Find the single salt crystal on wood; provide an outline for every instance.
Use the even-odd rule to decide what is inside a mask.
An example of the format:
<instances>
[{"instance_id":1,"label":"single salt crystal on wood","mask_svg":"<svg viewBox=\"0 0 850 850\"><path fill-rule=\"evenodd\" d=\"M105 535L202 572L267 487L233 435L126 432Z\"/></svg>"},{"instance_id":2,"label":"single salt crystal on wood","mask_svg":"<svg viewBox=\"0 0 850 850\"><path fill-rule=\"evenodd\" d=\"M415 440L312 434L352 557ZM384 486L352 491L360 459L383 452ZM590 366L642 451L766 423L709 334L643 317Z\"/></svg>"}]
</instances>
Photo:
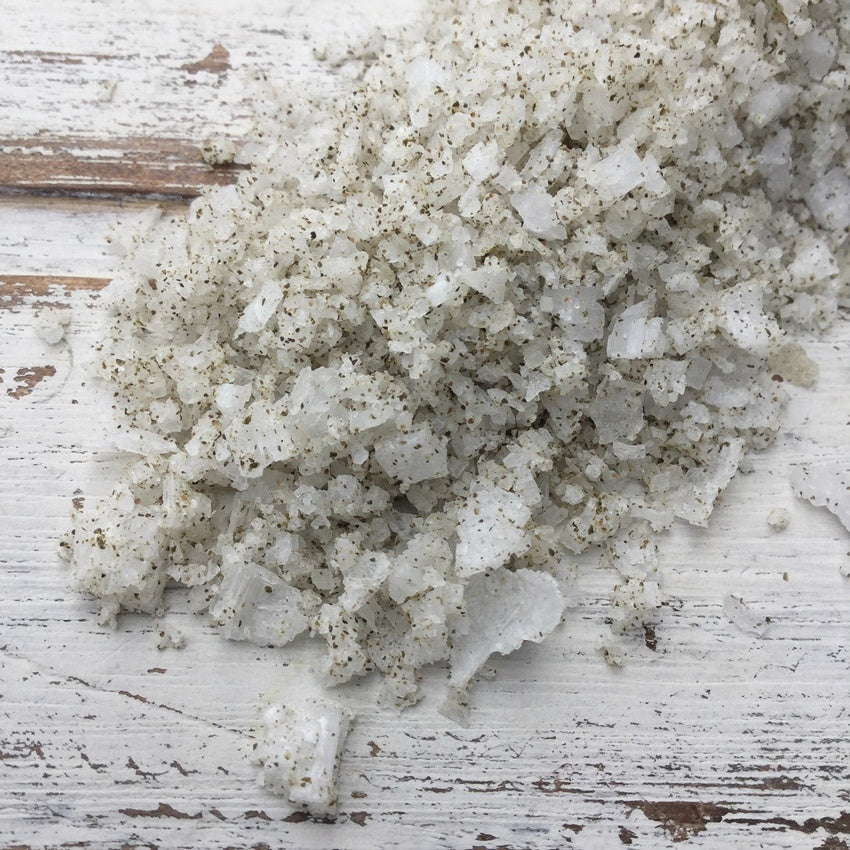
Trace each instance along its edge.
<instances>
[{"instance_id":1,"label":"single salt crystal on wood","mask_svg":"<svg viewBox=\"0 0 850 850\"><path fill-rule=\"evenodd\" d=\"M825 507L836 516L845 528L850 532L850 470L847 463L833 462L826 462L795 468L791 475L791 483L795 493L799 497L807 500L816 506Z\"/></svg>"},{"instance_id":2,"label":"single salt crystal on wood","mask_svg":"<svg viewBox=\"0 0 850 850\"><path fill-rule=\"evenodd\" d=\"M776 531L781 531L788 527L790 519L790 515L787 509L781 508L772 508L767 515L767 524Z\"/></svg>"},{"instance_id":3,"label":"single salt crystal on wood","mask_svg":"<svg viewBox=\"0 0 850 850\"><path fill-rule=\"evenodd\" d=\"M723 600L723 611L732 623L742 631L761 637L765 635L770 625L770 618L762 615L757 612L740 596L729 594Z\"/></svg>"},{"instance_id":4,"label":"single salt crystal on wood","mask_svg":"<svg viewBox=\"0 0 850 850\"><path fill-rule=\"evenodd\" d=\"M255 761L260 767L259 783L273 792L285 795L292 803L303 807L315 816L335 816L339 800L336 785L340 759L353 714L339 705L311 700L306 700L299 704L273 703L265 709L255 752Z\"/></svg>"},{"instance_id":5,"label":"single salt crystal on wood","mask_svg":"<svg viewBox=\"0 0 850 850\"><path fill-rule=\"evenodd\" d=\"M33 321L34 330L41 340L49 345L54 345L58 343L64 338L65 329L71 321L70 310L62 308L45 308L36 312Z\"/></svg>"}]
</instances>

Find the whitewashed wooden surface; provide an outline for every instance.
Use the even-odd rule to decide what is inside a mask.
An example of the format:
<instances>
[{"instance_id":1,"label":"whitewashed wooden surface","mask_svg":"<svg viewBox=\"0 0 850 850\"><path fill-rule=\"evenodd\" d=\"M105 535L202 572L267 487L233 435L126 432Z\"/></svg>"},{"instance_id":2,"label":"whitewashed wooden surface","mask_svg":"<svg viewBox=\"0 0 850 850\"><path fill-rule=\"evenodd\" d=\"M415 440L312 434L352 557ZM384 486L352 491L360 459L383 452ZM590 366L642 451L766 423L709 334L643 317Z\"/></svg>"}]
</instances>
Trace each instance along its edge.
<instances>
[{"instance_id":1,"label":"whitewashed wooden surface","mask_svg":"<svg viewBox=\"0 0 850 850\"><path fill-rule=\"evenodd\" d=\"M654 635L614 640L606 624L608 594L616 579L589 558L579 565L570 615L552 640L497 662L498 678L476 686L470 728L460 729L436 713L435 698L400 716L374 707L372 682L343 691L338 697L359 711L343 757L340 816L335 823L316 823L256 786L246 746L260 699L314 686L309 645L274 651L224 642L200 619L181 614L179 598L162 622L124 616L116 632L96 626L94 604L69 592L55 552L74 500L105 488L115 461L105 450L109 402L87 383L82 364L96 340L97 287L111 272L102 237L110 223L139 211L144 195L159 195L176 208L206 183L234 179L202 165L196 144L213 131L241 138L249 122L242 71L254 62L290 84L324 84L310 45L330 29L365 29L374 21L413 13L387 0L350 5L332 0L290 6L271 2L112 2L4 0L0 13L0 454L0 847L173 848L570 848L663 847L848 849L850 839L850 582L839 571L850 559L850 539L831 515L793 500L787 478L791 465L823 456L847 458L850 411L850 323L844 318L826 339L808 344L823 373L816 391L793 393L786 435L730 486L707 533L681 528L661 542L667 604ZM47 302L71 310L68 341L50 349L31 329L34 311ZM771 622L762 638L735 626L721 610L731 592ZM773 506L791 510L790 528L776 534L765 521ZM184 633L186 648L158 650L158 630ZM602 660L601 645L619 646L625 664L613 669Z\"/></svg>"}]
</instances>

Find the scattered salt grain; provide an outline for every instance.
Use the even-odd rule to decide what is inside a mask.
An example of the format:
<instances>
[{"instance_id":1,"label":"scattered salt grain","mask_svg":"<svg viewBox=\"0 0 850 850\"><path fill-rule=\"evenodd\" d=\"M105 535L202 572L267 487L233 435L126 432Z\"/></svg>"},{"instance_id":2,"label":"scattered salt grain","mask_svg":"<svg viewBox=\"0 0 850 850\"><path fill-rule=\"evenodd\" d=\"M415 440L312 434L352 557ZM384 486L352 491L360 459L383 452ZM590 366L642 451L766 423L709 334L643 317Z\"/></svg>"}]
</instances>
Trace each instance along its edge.
<instances>
[{"instance_id":1,"label":"scattered salt grain","mask_svg":"<svg viewBox=\"0 0 850 850\"><path fill-rule=\"evenodd\" d=\"M156 632L157 640L157 650L174 649L181 649L185 647L186 643L186 637L179 631L170 626L163 625L157 628Z\"/></svg>"},{"instance_id":2,"label":"scattered salt grain","mask_svg":"<svg viewBox=\"0 0 850 850\"><path fill-rule=\"evenodd\" d=\"M341 706L318 701L306 701L297 705L274 703L265 709L262 728L258 735L255 758L261 769L260 781L267 789L286 796L290 801L317 816L333 816L337 809L336 777L338 772L341 754L353 715Z\"/></svg>"},{"instance_id":3,"label":"scattered salt grain","mask_svg":"<svg viewBox=\"0 0 850 850\"><path fill-rule=\"evenodd\" d=\"M788 510L783 508L773 508L768 513L766 519L768 525L775 531L783 531L788 527L790 520L790 514Z\"/></svg>"},{"instance_id":4,"label":"scattered salt grain","mask_svg":"<svg viewBox=\"0 0 850 850\"><path fill-rule=\"evenodd\" d=\"M757 612L740 596L728 594L723 601L723 612L736 627L743 632L763 638L770 626L770 618L762 615Z\"/></svg>"},{"instance_id":5,"label":"scattered salt grain","mask_svg":"<svg viewBox=\"0 0 850 850\"><path fill-rule=\"evenodd\" d=\"M236 157L236 148L233 141L223 136L218 135L207 139L202 146L201 152L204 162L211 166L225 165L233 162Z\"/></svg>"},{"instance_id":6,"label":"scattered salt grain","mask_svg":"<svg viewBox=\"0 0 850 850\"><path fill-rule=\"evenodd\" d=\"M34 330L40 339L48 345L56 345L64 338L65 330L71 321L70 310L62 308L45 308L36 312L33 321Z\"/></svg>"}]
</instances>

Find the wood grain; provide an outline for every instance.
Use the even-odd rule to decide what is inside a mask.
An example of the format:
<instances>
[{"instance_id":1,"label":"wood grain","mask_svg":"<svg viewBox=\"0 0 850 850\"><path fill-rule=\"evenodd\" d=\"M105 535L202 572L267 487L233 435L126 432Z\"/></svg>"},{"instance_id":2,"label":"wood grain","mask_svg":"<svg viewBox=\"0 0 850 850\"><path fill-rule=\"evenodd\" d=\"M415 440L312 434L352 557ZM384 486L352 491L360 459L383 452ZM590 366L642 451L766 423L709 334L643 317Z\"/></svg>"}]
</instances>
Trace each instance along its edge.
<instances>
[{"instance_id":1,"label":"wood grain","mask_svg":"<svg viewBox=\"0 0 850 850\"><path fill-rule=\"evenodd\" d=\"M277 651L223 641L177 592L161 620L123 616L115 632L97 625L94 604L71 593L56 552L73 503L107 493L124 459L109 450L111 400L81 366L99 342L98 290L113 274L104 234L115 221L138 214L148 195L162 195L174 211L207 180L233 176L204 170L196 150L212 126L239 139L251 115L239 70L259 61L282 84L331 85L310 58L317 33L360 29L410 12L415 7L371 0L357 6L330 0L288 7L252 0L235 5L215 0L134 4L7 0L0 40L0 135L18 151L2 182L21 194L0 197L0 303L0 404L0 848L304 848L486 848L516 850L707 848L847 850L850 841L850 587L839 571L850 560L848 538L833 516L794 499L787 480L791 466L816 458L846 458L850 412L850 323L845 319L824 339L806 343L823 374L814 392L793 391L783 438L731 484L707 531L677 527L661 544L665 607L653 631L616 638L608 625L613 577L592 554L576 560L569 615L550 641L496 662L498 677L475 686L470 728L455 727L435 710L445 671L428 672L429 700L401 716L377 709L371 679L335 694L359 715L344 752L337 823L319 823L256 786L249 741L260 700L318 690L315 647L305 642ZM35 310L47 302L71 311L66 341L48 347L30 330ZM763 637L740 630L722 611L730 591L771 623ZM159 627L187 636L185 650L157 650ZM777 535L765 521L773 506L791 511L789 529ZM603 662L603 645L623 655L620 668ZM31 197L25 193L55 191L75 196Z\"/></svg>"}]
</instances>

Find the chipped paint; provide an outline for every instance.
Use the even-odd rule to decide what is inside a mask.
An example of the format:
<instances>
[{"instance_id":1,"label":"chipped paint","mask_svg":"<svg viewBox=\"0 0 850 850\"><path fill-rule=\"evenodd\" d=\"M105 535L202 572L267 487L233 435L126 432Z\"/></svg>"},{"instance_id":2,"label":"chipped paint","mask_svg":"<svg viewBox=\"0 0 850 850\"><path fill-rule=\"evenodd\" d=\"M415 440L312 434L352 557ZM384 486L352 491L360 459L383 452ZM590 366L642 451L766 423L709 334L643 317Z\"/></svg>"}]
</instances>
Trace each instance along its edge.
<instances>
[{"instance_id":1,"label":"chipped paint","mask_svg":"<svg viewBox=\"0 0 850 850\"><path fill-rule=\"evenodd\" d=\"M50 364L46 366L39 366L23 367L18 369L13 381L19 385L16 387L7 389L7 395L12 398L20 400L30 395L38 384L49 377L53 377L56 373L56 368Z\"/></svg>"},{"instance_id":2,"label":"chipped paint","mask_svg":"<svg viewBox=\"0 0 850 850\"><path fill-rule=\"evenodd\" d=\"M208 54L202 59L196 62L182 64L181 69L192 75L203 72L220 75L225 73L231 69L229 52L225 47L220 44L216 44Z\"/></svg>"}]
</instances>

